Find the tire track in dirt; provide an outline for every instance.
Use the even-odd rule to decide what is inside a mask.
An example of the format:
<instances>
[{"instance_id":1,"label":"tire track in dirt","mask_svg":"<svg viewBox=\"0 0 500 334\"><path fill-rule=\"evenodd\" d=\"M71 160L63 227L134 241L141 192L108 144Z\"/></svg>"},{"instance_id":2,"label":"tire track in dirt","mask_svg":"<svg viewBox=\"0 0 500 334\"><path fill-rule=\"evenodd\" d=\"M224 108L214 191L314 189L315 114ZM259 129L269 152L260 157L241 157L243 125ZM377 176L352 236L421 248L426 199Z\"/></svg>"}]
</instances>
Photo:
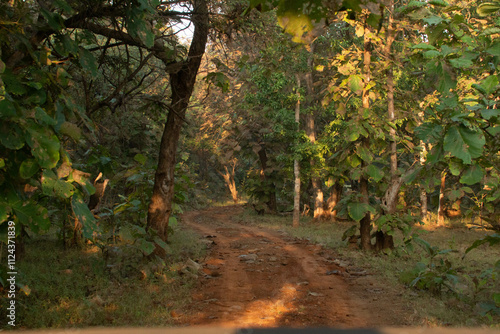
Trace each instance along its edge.
<instances>
[{"instance_id":1,"label":"tire track in dirt","mask_svg":"<svg viewBox=\"0 0 500 334\"><path fill-rule=\"evenodd\" d=\"M204 262L198 285L192 297L193 301L180 321L183 325L208 325L228 327L273 327L277 326L304 327L316 327L325 326L341 328L374 326L373 317L369 310L369 306L349 293L350 287L341 276L326 274L330 272L340 273L344 270L327 258L321 257L317 253L321 251L321 247L294 240L279 233L261 228L234 223L230 217L241 213L242 208L238 206L213 208L202 211L190 212L183 215L183 223L197 231L204 237L215 242Z\"/></svg>"}]
</instances>

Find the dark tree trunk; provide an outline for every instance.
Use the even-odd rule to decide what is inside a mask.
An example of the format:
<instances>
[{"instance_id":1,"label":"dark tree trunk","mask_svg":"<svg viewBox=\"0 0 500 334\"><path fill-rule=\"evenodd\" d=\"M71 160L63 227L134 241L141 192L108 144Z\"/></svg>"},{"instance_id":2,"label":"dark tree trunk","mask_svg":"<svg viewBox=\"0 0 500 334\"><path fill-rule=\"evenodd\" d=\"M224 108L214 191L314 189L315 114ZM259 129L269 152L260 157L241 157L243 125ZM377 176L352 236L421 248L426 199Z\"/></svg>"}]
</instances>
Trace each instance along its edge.
<instances>
[{"instance_id":1,"label":"dark tree trunk","mask_svg":"<svg viewBox=\"0 0 500 334\"><path fill-rule=\"evenodd\" d=\"M266 203L268 207L271 212L277 212L277 208L276 193L274 182L268 178L267 171L268 166L267 165L268 160L267 153L263 144L261 148L258 153L259 159L261 163L261 179L265 185L267 194L270 197Z\"/></svg>"},{"instance_id":2,"label":"dark tree trunk","mask_svg":"<svg viewBox=\"0 0 500 334\"><path fill-rule=\"evenodd\" d=\"M331 191L331 193L326 203L326 209L324 212L323 216L325 220L335 220L337 215L337 209L335 208L337 204L340 200L342 195L343 186L340 182L336 182Z\"/></svg>"},{"instance_id":3,"label":"dark tree trunk","mask_svg":"<svg viewBox=\"0 0 500 334\"><path fill-rule=\"evenodd\" d=\"M147 227L156 230L162 241L167 241L168 235L168 224L171 213L172 203L174 192L174 176L177 145L189 100L192 94L198 70L204 53L208 35L208 10L206 0L195 0L193 20L195 28L187 59L183 63L181 68L178 72L170 73L171 97L167 119L161 141L158 165L155 175L155 180L152 197L148 210ZM157 247L155 253L159 255L163 254L162 248Z\"/></svg>"},{"instance_id":4,"label":"dark tree trunk","mask_svg":"<svg viewBox=\"0 0 500 334\"><path fill-rule=\"evenodd\" d=\"M360 229L361 249L366 250L372 250L371 237L371 231L372 229L370 212L367 212L365 216L361 219L360 224ZM360 177L360 190L362 197L362 202L368 204L369 204L368 181L367 177Z\"/></svg>"}]
</instances>

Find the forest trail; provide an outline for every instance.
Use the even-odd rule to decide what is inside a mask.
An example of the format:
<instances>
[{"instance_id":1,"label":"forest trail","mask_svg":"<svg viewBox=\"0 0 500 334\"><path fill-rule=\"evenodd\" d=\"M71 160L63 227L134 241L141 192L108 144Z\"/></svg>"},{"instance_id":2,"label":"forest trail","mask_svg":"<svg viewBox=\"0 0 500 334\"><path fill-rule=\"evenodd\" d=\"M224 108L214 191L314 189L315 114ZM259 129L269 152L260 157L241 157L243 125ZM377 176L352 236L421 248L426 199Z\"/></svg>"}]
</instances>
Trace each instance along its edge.
<instances>
[{"instance_id":1,"label":"forest trail","mask_svg":"<svg viewBox=\"0 0 500 334\"><path fill-rule=\"evenodd\" d=\"M387 326L404 326L405 312L398 310L398 304L384 287L377 284L361 269L338 265L333 252L291 237L279 232L235 222L234 217L243 211L242 206L213 207L207 210L188 212L183 215L183 223L198 232L204 240L214 240L205 259L204 259L198 284L192 296L192 302L178 319L179 325L237 327L322 327L326 326L341 328Z\"/></svg>"}]
</instances>

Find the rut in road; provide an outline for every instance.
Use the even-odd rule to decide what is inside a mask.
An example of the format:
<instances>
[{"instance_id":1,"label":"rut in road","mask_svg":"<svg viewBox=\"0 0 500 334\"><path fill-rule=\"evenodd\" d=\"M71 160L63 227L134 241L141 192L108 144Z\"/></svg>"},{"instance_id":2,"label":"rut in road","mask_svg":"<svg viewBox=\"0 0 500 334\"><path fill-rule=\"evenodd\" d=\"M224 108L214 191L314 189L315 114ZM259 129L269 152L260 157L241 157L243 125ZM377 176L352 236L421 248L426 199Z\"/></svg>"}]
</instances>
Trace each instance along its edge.
<instances>
[{"instance_id":1,"label":"rut in road","mask_svg":"<svg viewBox=\"0 0 500 334\"><path fill-rule=\"evenodd\" d=\"M190 325L236 326L240 327L259 326L286 326L301 327L305 326L356 327L365 327L373 325L369 307L350 295L349 286L343 277L334 274L341 273L342 269L336 266L331 256L321 256L321 247L291 238L277 232L253 226L247 226L233 222L231 218L242 212L242 208L238 206L212 208L207 210L187 213L183 216L183 223L198 232L202 237L215 241L203 265L203 271L197 288L192 297L193 301L183 322Z\"/></svg>"}]
</instances>

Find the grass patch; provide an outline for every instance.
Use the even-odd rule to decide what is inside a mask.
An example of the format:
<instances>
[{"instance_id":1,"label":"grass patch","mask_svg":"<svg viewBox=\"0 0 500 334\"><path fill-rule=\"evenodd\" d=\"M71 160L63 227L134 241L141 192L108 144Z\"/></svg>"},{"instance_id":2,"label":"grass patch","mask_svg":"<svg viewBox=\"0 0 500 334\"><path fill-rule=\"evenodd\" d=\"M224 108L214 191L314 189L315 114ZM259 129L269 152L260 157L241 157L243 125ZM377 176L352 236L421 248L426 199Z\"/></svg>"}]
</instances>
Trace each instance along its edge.
<instances>
[{"instance_id":1,"label":"grass patch","mask_svg":"<svg viewBox=\"0 0 500 334\"><path fill-rule=\"evenodd\" d=\"M469 253L463 258L466 249L476 240L493 232L480 229L467 229L468 222L448 221L445 227L438 227L431 225L414 227L414 233L439 250L450 250L448 253L434 257L433 262L439 266L442 259L445 266L449 264L458 279L453 285L454 292L443 288L439 292L409 287L414 277L409 282L404 280L405 273L412 270L420 262L427 264L430 257L423 247L413 242L413 251L404 247L401 233L395 236L396 249L388 254L367 253L350 247L347 241L341 241L344 232L355 223L351 222L313 222L311 218L301 217L300 228L292 228L292 216L259 216L249 209L234 219L241 223L266 227L270 229L282 231L293 237L300 238L335 250L340 258L345 259L369 270L377 280L399 291L404 303L413 308L415 314L409 319L413 326L429 325L434 326L490 326L499 328L500 315L484 314L484 303L492 300L493 293L500 293L500 280L498 276L485 280L485 271L493 266L500 257L500 247L483 245ZM482 279L484 283L483 287L477 287Z\"/></svg>"},{"instance_id":2,"label":"grass patch","mask_svg":"<svg viewBox=\"0 0 500 334\"><path fill-rule=\"evenodd\" d=\"M88 245L82 249L72 249L64 250L60 242L52 238L35 239L26 241L26 252L22 259L17 262L18 281L29 286L31 292L28 296L19 292L16 297L16 328L57 328L103 326L173 326L171 312L185 306L189 301L191 288L195 281L185 276L179 276L178 270L189 257L195 260L203 257L205 247L199 244L197 236L191 232L178 228L171 238L172 253L164 264L156 260L148 260L136 255L132 256L118 245L114 249L118 254L104 255L98 247ZM3 292L0 301L0 318L6 319L6 308L8 300Z\"/></svg>"}]
</instances>

